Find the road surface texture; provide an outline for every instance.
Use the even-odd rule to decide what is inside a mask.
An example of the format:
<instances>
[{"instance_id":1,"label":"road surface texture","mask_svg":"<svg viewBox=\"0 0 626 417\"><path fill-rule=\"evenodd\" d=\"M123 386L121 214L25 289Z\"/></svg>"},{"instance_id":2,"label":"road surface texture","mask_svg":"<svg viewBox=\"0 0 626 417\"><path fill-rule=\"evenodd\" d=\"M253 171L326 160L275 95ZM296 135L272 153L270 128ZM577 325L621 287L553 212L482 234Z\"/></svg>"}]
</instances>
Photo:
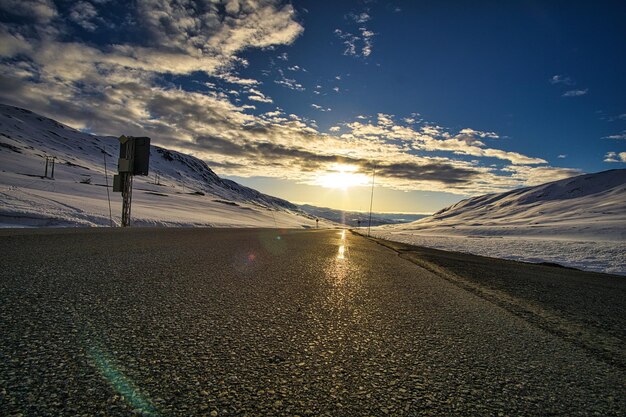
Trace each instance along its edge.
<instances>
[{"instance_id":1,"label":"road surface texture","mask_svg":"<svg viewBox=\"0 0 626 417\"><path fill-rule=\"evenodd\" d=\"M626 373L623 358L624 328L624 278L515 263L488 268L482 277L479 264L493 261L459 254L441 262L442 255L399 248L392 249L362 237L335 230L306 231L187 229L18 230L0 232L0 414L29 416L86 415L206 415L210 416L257 415L383 416L388 415L626 415ZM534 279L516 287L498 274L522 275L517 269L532 268ZM551 297L544 292L560 292L571 276L572 306L562 294ZM580 294L579 285L589 289L589 302ZM463 278L463 259L467 260L469 275ZM589 308L590 324L583 321ZM587 338L607 338L606 343Z\"/></svg>"}]
</instances>

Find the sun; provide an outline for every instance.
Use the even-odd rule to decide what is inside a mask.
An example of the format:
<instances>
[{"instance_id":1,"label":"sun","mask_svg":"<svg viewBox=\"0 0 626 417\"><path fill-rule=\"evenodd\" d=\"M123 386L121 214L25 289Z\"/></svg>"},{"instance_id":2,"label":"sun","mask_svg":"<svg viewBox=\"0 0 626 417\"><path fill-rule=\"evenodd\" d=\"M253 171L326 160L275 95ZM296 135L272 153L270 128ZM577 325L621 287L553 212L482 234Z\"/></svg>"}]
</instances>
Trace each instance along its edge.
<instances>
[{"instance_id":1,"label":"sun","mask_svg":"<svg viewBox=\"0 0 626 417\"><path fill-rule=\"evenodd\" d=\"M358 168L357 166L341 164L335 164L328 168L328 172L322 173L318 176L317 183L323 187L330 188L346 189L350 187L366 185L368 182L368 178L365 174L357 172Z\"/></svg>"}]
</instances>

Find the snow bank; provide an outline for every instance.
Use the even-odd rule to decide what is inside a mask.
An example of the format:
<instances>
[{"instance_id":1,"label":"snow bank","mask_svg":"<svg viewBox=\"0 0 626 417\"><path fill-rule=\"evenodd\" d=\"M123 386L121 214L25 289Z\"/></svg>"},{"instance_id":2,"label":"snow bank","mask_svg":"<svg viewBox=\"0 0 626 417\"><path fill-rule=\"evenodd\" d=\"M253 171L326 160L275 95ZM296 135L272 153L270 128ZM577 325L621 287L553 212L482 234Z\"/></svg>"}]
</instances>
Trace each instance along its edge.
<instances>
[{"instance_id":1,"label":"snow bank","mask_svg":"<svg viewBox=\"0 0 626 417\"><path fill-rule=\"evenodd\" d=\"M498 258L537 263L544 262L549 262L584 270L616 274L626 275L626 243L614 241L593 241L558 239L549 239L533 237L476 237L421 235L408 232L372 230L372 236L384 239L413 245Z\"/></svg>"}]
</instances>

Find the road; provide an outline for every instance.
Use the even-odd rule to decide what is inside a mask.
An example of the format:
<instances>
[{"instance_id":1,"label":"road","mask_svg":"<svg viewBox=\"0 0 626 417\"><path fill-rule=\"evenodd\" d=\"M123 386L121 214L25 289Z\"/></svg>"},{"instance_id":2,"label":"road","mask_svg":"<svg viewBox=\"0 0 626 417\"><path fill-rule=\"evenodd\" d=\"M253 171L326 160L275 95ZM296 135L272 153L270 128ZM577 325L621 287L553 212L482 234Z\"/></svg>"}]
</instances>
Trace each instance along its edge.
<instances>
[{"instance_id":1,"label":"road","mask_svg":"<svg viewBox=\"0 0 626 417\"><path fill-rule=\"evenodd\" d=\"M401 257L395 251L360 236L336 230L285 231L246 229L86 229L79 230L0 231L0 414L32 416L59 415L333 415L625 415L626 409L624 364L598 353L450 279Z\"/></svg>"}]
</instances>

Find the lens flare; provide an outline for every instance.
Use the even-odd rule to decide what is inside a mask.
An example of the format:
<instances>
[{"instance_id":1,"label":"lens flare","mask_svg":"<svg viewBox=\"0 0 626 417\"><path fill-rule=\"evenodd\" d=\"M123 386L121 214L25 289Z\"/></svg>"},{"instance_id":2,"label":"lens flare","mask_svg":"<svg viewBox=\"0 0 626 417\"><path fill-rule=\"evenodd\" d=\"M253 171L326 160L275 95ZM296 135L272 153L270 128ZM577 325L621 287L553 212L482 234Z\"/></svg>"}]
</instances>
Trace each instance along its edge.
<instances>
[{"instance_id":1,"label":"lens flare","mask_svg":"<svg viewBox=\"0 0 626 417\"><path fill-rule=\"evenodd\" d=\"M117 392L127 401L129 405L138 410L145 416L159 416L157 409L152 404L149 398L143 395L133 382L121 372L106 352L95 346L91 346L87 351L90 358L100 373Z\"/></svg>"}]
</instances>

